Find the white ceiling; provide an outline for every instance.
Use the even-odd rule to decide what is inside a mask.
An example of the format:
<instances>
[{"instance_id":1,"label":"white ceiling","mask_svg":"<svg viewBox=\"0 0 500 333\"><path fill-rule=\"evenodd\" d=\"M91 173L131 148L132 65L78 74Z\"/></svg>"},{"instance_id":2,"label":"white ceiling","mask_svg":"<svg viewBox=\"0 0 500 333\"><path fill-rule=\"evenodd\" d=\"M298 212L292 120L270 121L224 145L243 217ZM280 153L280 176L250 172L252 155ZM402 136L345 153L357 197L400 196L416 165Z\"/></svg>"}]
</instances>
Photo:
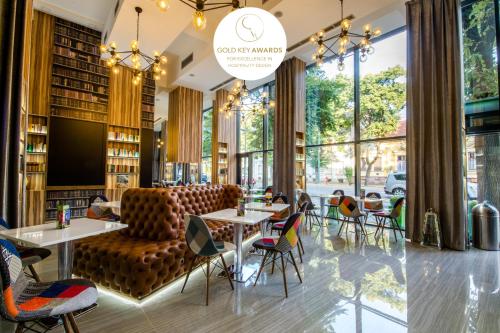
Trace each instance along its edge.
<instances>
[{"instance_id":1,"label":"white ceiling","mask_svg":"<svg viewBox=\"0 0 500 333\"><path fill-rule=\"evenodd\" d=\"M204 31L198 32L191 25L192 10L178 0L171 0L170 9L166 12L159 11L153 0L35 0L35 8L72 21L103 31L103 36L107 36L106 42L115 41L120 49L127 49L131 40L135 39L136 27L136 15L134 7L139 6L143 8L140 24L140 49L149 55L154 51L163 51L169 58L167 78L161 81L157 89L157 113L154 119L166 119L168 104L168 91L180 85L203 91L205 96L204 105L209 105L214 95L210 89L231 78L219 67L212 50L212 39L218 23L230 9L222 9L207 13L208 24ZM262 6L262 0L247 0L247 6L262 7L274 14L279 12L283 15L279 18L287 34L288 47L307 38L316 32L340 20L340 3L335 0L269 0ZM384 33L405 25L405 0L344 0L344 15L354 15L353 30L360 31L362 26L367 23L381 27ZM311 63L312 46L307 44L289 53L287 57L295 56ZM181 70L180 61L193 52L193 62ZM249 87L255 86L270 79L247 83Z\"/></svg>"}]
</instances>

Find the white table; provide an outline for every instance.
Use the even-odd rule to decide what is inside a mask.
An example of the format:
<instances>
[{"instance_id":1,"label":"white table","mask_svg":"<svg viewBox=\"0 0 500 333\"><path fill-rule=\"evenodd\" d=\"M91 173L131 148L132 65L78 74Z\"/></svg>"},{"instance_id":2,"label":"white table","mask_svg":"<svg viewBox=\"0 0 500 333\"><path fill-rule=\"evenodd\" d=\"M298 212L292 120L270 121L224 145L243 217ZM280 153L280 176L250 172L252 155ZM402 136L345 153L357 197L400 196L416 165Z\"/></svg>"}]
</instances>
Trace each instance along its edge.
<instances>
[{"instance_id":1,"label":"white table","mask_svg":"<svg viewBox=\"0 0 500 333\"><path fill-rule=\"evenodd\" d=\"M233 281L245 283L257 270L245 270L243 264L243 253L242 255L243 235L244 225L252 225L261 224L262 229L263 222L269 219L274 213L255 211L246 211L245 216L237 216L237 209L226 209L202 215L201 218L208 220L213 220L233 223L234 243L236 247L235 253L234 264L231 272L234 274Z\"/></svg>"},{"instance_id":2,"label":"white table","mask_svg":"<svg viewBox=\"0 0 500 333\"><path fill-rule=\"evenodd\" d=\"M243 198L246 199L247 202L250 202L252 200L263 200L265 199L265 195L257 194L247 194L246 196L245 194Z\"/></svg>"},{"instance_id":3,"label":"white table","mask_svg":"<svg viewBox=\"0 0 500 333\"><path fill-rule=\"evenodd\" d=\"M341 195L324 194L320 196L320 215L322 220L325 217L324 212L324 208L326 205L325 201L333 198L337 198L340 199ZM366 198L362 199L358 196L352 197L357 201L360 211L363 211L364 209L365 202L377 202L382 201L383 203L383 199L376 199Z\"/></svg>"},{"instance_id":4,"label":"white table","mask_svg":"<svg viewBox=\"0 0 500 333\"><path fill-rule=\"evenodd\" d=\"M247 203L244 207L248 210L265 212L278 213L279 213L289 208L291 206L288 204L278 204L274 203L270 206L266 205L266 203L254 202L250 203Z\"/></svg>"},{"instance_id":5,"label":"white table","mask_svg":"<svg viewBox=\"0 0 500 333\"><path fill-rule=\"evenodd\" d=\"M110 202L96 202L92 203L92 206L94 206L102 208L111 208L115 214L120 215L121 202L119 201L112 201Z\"/></svg>"},{"instance_id":6,"label":"white table","mask_svg":"<svg viewBox=\"0 0 500 333\"><path fill-rule=\"evenodd\" d=\"M58 279L67 279L71 278L73 261L73 241L80 239L126 228L129 225L113 222L109 222L85 218L80 218L71 220L69 228L63 229L56 229L56 223L46 224L2 231L0 233L4 237L15 242L20 242L26 245L34 247L45 247L58 244Z\"/></svg>"}]
</instances>

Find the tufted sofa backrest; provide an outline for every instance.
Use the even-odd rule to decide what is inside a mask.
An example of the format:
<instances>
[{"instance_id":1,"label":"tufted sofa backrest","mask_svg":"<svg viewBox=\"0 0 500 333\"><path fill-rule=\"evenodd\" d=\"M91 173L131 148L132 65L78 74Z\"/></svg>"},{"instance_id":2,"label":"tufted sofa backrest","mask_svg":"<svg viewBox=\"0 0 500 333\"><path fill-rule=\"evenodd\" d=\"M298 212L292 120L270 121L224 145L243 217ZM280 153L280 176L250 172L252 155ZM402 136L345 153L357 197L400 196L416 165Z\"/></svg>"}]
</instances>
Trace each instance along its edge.
<instances>
[{"instance_id":1,"label":"tufted sofa backrest","mask_svg":"<svg viewBox=\"0 0 500 333\"><path fill-rule=\"evenodd\" d=\"M215 185L213 186L197 186L167 189L163 188L147 189L143 188L129 189L123 194L121 204L121 222L128 224L128 228L121 231L129 237L142 238L158 241L177 239L184 231L184 214L200 215L227 208L232 208L237 205L237 201L242 195L241 189L235 185Z\"/></svg>"}]
</instances>

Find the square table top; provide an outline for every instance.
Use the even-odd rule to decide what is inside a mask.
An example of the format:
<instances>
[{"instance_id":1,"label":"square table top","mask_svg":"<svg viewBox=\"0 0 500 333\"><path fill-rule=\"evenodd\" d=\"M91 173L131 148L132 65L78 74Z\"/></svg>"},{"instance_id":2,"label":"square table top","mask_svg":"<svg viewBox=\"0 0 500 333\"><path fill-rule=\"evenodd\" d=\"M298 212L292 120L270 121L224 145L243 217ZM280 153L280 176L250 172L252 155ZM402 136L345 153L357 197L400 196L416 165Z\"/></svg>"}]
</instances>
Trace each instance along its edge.
<instances>
[{"instance_id":1,"label":"square table top","mask_svg":"<svg viewBox=\"0 0 500 333\"><path fill-rule=\"evenodd\" d=\"M291 206L288 204L278 204L274 203L270 206L267 206L266 203L258 202L251 202L253 203L248 203L245 205L246 209L256 211L268 212L277 213L281 212L289 208Z\"/></svg>"},{"instance_id":2,"label":"square table top","mask_svg":"<svg viewBox=\"0 0 500 333\"><path fill-rule=\"evenodd\" d=\"M121 207L121 202L119 201L112 201L110 202L98 202L92 203L92 206L102 207L105 208L109 208L120 209Z\"/></svg>"},{"instance_id":3,"label":"square table top","mask_svg":"<svg viewBox=\"0 0 500 333\"><path fill-rule=\"evenodd\" d=\"M244 216L237 216L237 209L225 209L206 214L200 216L201 218L209 220L214 220L228 222L236 224L241 224L254 225L259 223L270 218L274 213L255 211L246 211Z\"/></svg>"},{"instance_id":4,"label":"square table top","mask_svg":"<svg viewBox=\"0 0 500 333\"><path fill-rule=\"evenodd\" d=\"M26 245L36 247L44 247L79 239L100 234L127 228L128 224L117 223L85 218L72 219L69 228L61 229L56 229L56 223L51 223L40 225L0 231L0 235L12 241L21 242Z\"/></svg>"}]
</instances>

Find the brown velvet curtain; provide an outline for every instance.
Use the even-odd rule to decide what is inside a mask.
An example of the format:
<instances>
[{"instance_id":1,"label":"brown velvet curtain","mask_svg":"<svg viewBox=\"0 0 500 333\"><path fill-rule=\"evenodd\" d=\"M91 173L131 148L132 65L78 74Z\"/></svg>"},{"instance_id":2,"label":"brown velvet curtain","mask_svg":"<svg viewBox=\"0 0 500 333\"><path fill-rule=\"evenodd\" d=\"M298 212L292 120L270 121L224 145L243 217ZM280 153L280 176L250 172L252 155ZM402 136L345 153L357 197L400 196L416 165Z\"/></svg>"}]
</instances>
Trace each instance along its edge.
<instances>
[{"instance_id":1,"label":"brown velvet curtain","mask_svg":"<svg viewBox=\"0 0 500 333\"><path fill-rule=\"evenodd\" d=\"M305 71L306 67L304 62L296 58L292 58L283 62L276 71L276 104L274 130L274 155L273 178L273 193L282 192L288 197L290 202L294 203L296 184L296 131L304 132L305 114Z\"/></svg>"},{"instance_id":2,"label":"brown velvet curtain","mask_svg":"<svg viewBox=\"0 0 500 333\"><path fill-rule=\"evenodd\" d=\"M407 106L408 113L407 146L407 224L406 228L407 238L419 243L425 211L429 208L434 208L440 216L444 246L458 250L465 250L465 232L466 228L464 196L463 135L463 99L462 95L460 5L459 0L416 0L407 3L408 55Z\"/></svg>"},{"instance_id":3,"label":"brown velvet curtain","mask_svg":"<svg viewBox=\"0 0 500 333\"><path fill-rule=\"evenodd\" d=\"M201 163L202 125L202 113L203 93L192 89L180 86L171 92L169 96L169 105L167 125L167 140L166 144L167 154L167 160L170 162L185 163Z\"/></svg>"}]
</instances>

